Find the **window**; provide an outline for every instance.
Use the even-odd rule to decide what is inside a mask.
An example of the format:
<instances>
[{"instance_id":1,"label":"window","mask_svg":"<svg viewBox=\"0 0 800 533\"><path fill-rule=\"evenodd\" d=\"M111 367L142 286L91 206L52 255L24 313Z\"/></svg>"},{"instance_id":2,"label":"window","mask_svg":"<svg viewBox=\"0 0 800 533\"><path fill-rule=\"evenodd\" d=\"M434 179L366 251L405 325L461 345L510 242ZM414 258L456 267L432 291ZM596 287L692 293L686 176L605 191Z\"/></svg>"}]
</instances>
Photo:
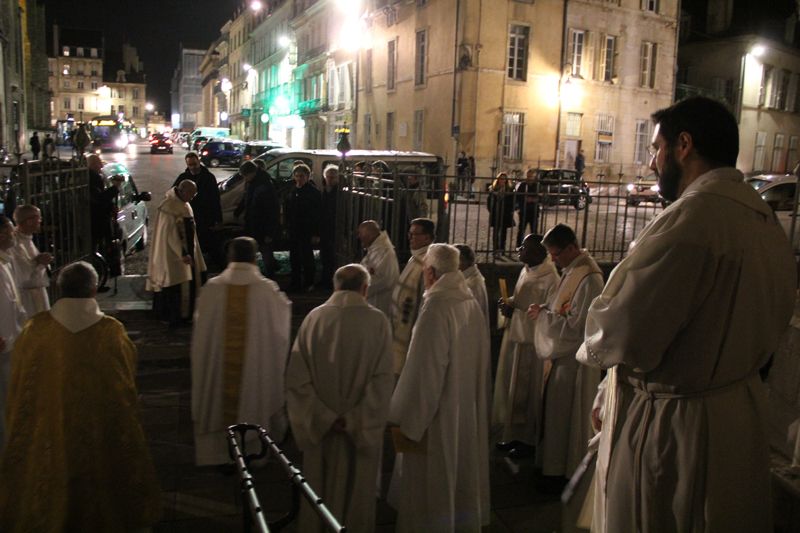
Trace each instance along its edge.
<instances>
[{"instance_id":1,"label":"window","mask_svg":"<svg viewBox=\"0 0 800 533\"><path fill-rule=\"evenodd\" d=\"M597 114L596 134L595 161L607 163L611 161L613 142L614 116L603 114Z\"/></svg>"},{"instance_id":2,"label":"window","mask_svg":"<svg viewBox=\"0 0 800 533\"><path fill-rule=\"evenodd\" d=\"M566 135L572 137L580 137L581 131L582 113L567 113L566 131Z\"/></svg>"},{"instance_id":3,"label":"window","mask_svg":"<svg viewBox=\"0 0 800 533\"><path fill-rule=\"evenodd\" d=\"M94 81L93 80L90 84L91 90L95 91L96 90L98 89L98 82Z\"/></svg>"},{"instance_id":4,"label":"window","mask_svg":"<svg viewBox=\"0 0 800 533\"><path fill-rule=\"evenodd\" d=\"M427 45L427 30L420 30L416 32L415 59L415 85L418 86L424 85L426 81L426 67Z\"/></svg>"},{"instance_id":5,"label":"window","mask_svg":"<svg viewBox=\"0 0 800 533\"><path fill-rule=\"evenodd\" d=\"M572 30L571 47L571 65L572 67L571 76L576 77L580 77L584 54L585 31L581 30Z\"/></svg>"},{"instance_id":6,"label":"window","mask_svg":"<svg viewBox=\"0 0 800 533\"><path fill-rule=\"evenodd\" d=\"M90 51L90 57L95 58L99 57L98 56L98 52L97 48L91 48Z\"/></svg>"},{"instance_id":7,"label":"window","mask_svg":"<svg viewBox=\"0 0 800 533\"><path fill-rule=\"evenodd\" d=\"M137 106L133 106L132 111L134 117L139 117L139 107Z\"/></svg>"},{"instance_id":8,"label":"window","mask_svg":"<svg viewBox=\"0 0 800 533\"><path fill-rule=\"evenodd\" d=\"M123 114L125 113L125 106L123 105L119 105L118 108L118 113Z\"/></svg>"},{"instance_id":9,"label":"window","mask_svg":"<svg viewBox=\"0 0 800 533\"><path fill-rule=\"evenodd\" d=\"M771 188L762 194L762 199L775 209L777 211L794 211L794 201L796 189L796 183L786 183Z\"/></svg>"},{"instance_id":10,"label":"window","mask_svg":"<svg viewBox=\"0 0 800 533\"><path fill-rule=\"evenodd\" d=\"M65 97L63 100L63 108L67 110L71 109L71 98L69 97Z\"/></svg>"},{"instance_id":11,"label":"window","mask_svg":"<svg viewBox=\"0 0 800 533\"><path fill-rule=\"evenodd\" d=\"M387 47L387 90L394 90L396 85L397 61L397 39L389 41Z\"/></svg>"},{"instance_id":12,"label":"window","mask_svg":"<svg viewBox=\"0 0 800 533\"><path fill-rule=\"evenodd\" d=\"M133 93L133 99L139 99L140 95L139 97L140 93L139 88L134 88L132 89Z\"/></svg>"},{"instance_id":13,"label":"window","mask_svg":"<svg viewBox=\"0 0 800 533\"><path fill-rule=\"evenodd\" d=\"M349 72L349 63L340 67L339 69L337 83L338 81L338 88L337 101L340 106L345 104L348 100Z\"/></svg>"},{"instance_id":14,"label":"window","mask_svg":"<svg viewBox=\"0 0 800 533\"><path fill-rule=\"evenodd\" d=\"M69 57L70 55L70 50L68 46L64 46L63 48L62 46L62 55L66 57Z\"/></svg>"},{"instance_id":15,"label":"window","mask_svg":"<svg viewBox=\"0 0 800 533\"><path fill-rule=\"evenodd\" d=\"M773 148L772 163L771 168L773 172L782 173L785 171L785 161L783 153L784 151L785 135L780 133L776 133Z\"/></svg>"},{"instance_id":16,"label":"window","mask_svg":"<svg viewBox=\"0 0 800 533\"><path fill-rule=\"evenodd\" d=\"M763 171L765 164L765 155L766 133L767 132L759 131L756 134L754 153L753 170L756 171Z\"/></svg>"},{"instance_id":17,"label":"window","mask_svg":"<svg viewBox=\"0 0 800 533\"><path fill-rule=\"evenodd\" d=\"M82 90L84 89L84 81L77 81L76 83L77 89Z\"/></svg>"},{"instance_id":18,"label":"window","mask_svg":"<svg viewBox=\"0 0 800 533\"><path fill-rule=\"evenodd\" d=\"M126 92L124 88L119 88L118 91L119 98L124 99L126 96Z\"/></svg>"},{"instance_id":19,"label":"window","mask_svg":"<svg viewBox=\"0 0 800 533\"><path fill-rule=\"evenodd\" d=\"M386 118L386 149L393 149L393 145L395 114L392 112L388 112Z\"/></svg>"},{"instance_id":20,"label":"window","mask_svg":"<svg viewBox=\"0 0 800 533\"><path fill-rule=\"evenodd\" d=\"M599 78L602 81L613 82L613 80L616 76L616 63L615 59L616 53L616 36L606 35L602 45L600 57Z\"/></svg>"},{"instance_id":21,"label":"window","mask_svg":"<svg viewBox=\"0 0 800 533\"><path fill-rule=\"evenodd\" d=\"M68 80L64 80L63 83L63 88L66 89L70 89L71 87L71 82Z\"/></svg>"},{"instance_id":22,"label":"window","mask_svg":"<svg viewBox=\"0 0 800 533\"><path fill-rule=\"evenodd\" d=\"M423 146L424 116L424 112L421 108L414 111L413 136L413 149L417 151L421 151Z\"/></svg>"},{"instance_id":23,"label":"window","mask_svg":"<svg viewBox=\"0 0 800 533\"><path fill-rule=\"evenodd\" d=\"M509 160L522 160L524 124L524 114L516 112L505 112L503 118L502 142L503 158Z\"/></svg>"},{"instance_id":24,"label":"window","mask_svg":"<svg viewBox=\"0 0 800 533\"><path fill-rule=\"evenodd\" d=\"M787 107L789 87L791 79L791 73L785 70L775 69L770 100L770 108L782 110Z\"/></svg>"},{"instance_id":25,"label":"window","mask_svg":"<svg viewBox=\"0 0 800 533\"><path fill-rule=\"evenodd\" d=\"M84 106L85 100L84 102L84 97L78 97L77 104L77 109L82 111L85 107Z\"/></svg>"},{"instance_id":26,"label":"window","mask_svg":"<svg viewBox=\"0 0 800 533\"><path fill-rule=\"evenodd\" d=\"M759 100L758 105L763 106L767 104L768 100L768 95L772 92L774 73L774 69L771 65L763 65L763 69L759 94Z\"/></svg>"},{"instance_id":27,"label":"window","mask_svg":"<svg viewBox=\"0 0 800 533\"><path fill-rule=\"evenodd\" d=\"M371 114L364 114L364 144L366 148L371 148L372 144L371 145L372 131L372 119Z\"/></svg>"},{"instance_id":28,"label":"window","mask_svg":"<svg viewBox=\"0 0 800 533\"><path fill-rule=\"evenodd\" d=\"M364 88L365 92L370 93L372 92L372 87L373 83L372 78L373 50L368 48L365 52L364 65Z\"/></svg>"},{"instance_id":29,"label":"window","mask_svg":"<svg viewBox=\"0 0 800 533\"><path fill-rule=\"evenodd\" d=\"M77 57L83 57L84 55L84 48L82 47L78 47L77 50Z\"/></svg>"},{"instance_id":30,"label":"window","mask_svg":"<svg viewBox=\"0 0 800 533\"><path fill-rule=\"evenodd\" d=\"M730 104L734 102L733 96L734 86L733 79L727 79L718 77L714 77L712 80L712 88L715 98L722 100Z\"/></svg>"},{"instance_id":31,"label":"window","mask_svg":"<svg viewBox=\"0 0 800 533\"><path fill-rule=\"evenodd\" d=\"M641 46L640 63L640 87L654 88L655 82L657 44L651 42L643 41Z\"/></svg>"},{"instance_id":32,"label":"window","mask_svg":"<svg viewBox=\"0 0 800 533\"><path fill-rule=\"evenodd\" d=\"M650 160L650 154L649 150L650 140L652 135L651 130L651 121L644 119L637 119L635 127L635 139L634 160L634 164L641 165L649 164Z\"/></svg>"},{"instance_id":33,"label":"window","mask_svg":"<svg viewBox=\"0 0 800 533\"><path fill-rule=\"evenodd\" d=\"M328 74L328 94L327 96L329 105L335 106L336 102L335 100L336 94L336 78L337 72L335 68L330 68Z\"/></svg>"},{"instance_id":34,"label":"window","mask_svg":"<svg viewBox=\"0 0 800 533\"><path fill-rule=\"evenodd\" d=\"M790 112L794 112L796 109L796 105L798 89L798 74L788 73L788 76L790 80L788 85L787 92L786 100L784 108L784 111Z\"/></svg>"},{"instance_id":35,"label":"window","mask_svg":"<svg viewBox=\"0 0 800 533\"><path fill-rule=\"evenodd\" d=\"M91 74L92 76L96 76L98 75L98 71L96 66L93 65L91 69Z\"/></svg>"},{"instance_id":36,"label":"window","mask_svg":"<svg viewBox=\"0 0 800 533\"><path fill-rule=\"evenodd\" d=\"M525 81L527 76L527 66L529 29L527 26L515 25L511 25L509 33L509 48L507 74L510 79Z\"/></svg>"},{"instance_id":37,"label":"window","mask_svg":"<svg viewBox=\"0 0 800 533\"><path fill-rule=\"evenodd\" d=\"M789 145L787 153L787 163L786 165L787 171L793 171L794 167L798 164L798 136L789 136Z\"/></svg>"},{"instance_id":38,"label":"window","mask_svg":"<svg viewBox=\"0 0 800 533\"><path fill-rule=\"evenodd\" d=\"M656 13L658 12L658 0L641 0L641 9L646 11L650 11Z\"/></svg>"}]
</instances>

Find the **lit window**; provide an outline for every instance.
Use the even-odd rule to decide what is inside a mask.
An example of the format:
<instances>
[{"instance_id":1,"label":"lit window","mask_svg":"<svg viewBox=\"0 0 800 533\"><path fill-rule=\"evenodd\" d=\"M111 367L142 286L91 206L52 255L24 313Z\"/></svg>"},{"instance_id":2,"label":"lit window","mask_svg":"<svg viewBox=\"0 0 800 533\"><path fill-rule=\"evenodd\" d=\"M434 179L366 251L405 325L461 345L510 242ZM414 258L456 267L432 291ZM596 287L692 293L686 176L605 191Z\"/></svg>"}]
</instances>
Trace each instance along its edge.
<instances>
[{"instance_id":1,"label":"lit window","mask_svg":"<svg viewBox=\"0 0 800 533\"><path fill-rule=\"evenodd\" d=\"M508 112L503 115L503 158L509 160L513 160L517 161L522 160L524 126L524 113Z\"/></svg>"},{"instance_id":2,"label":"lit window","mask_svg":"<svg viewBox=\"0 0 800 533\"><path fill-rule=\"evenodd\" d=\"M507 73L508 78L525 82L527 74L527 66L529 31L528 26L512 25L509 31L509 43Z\"/></svg>"}]
</instances>

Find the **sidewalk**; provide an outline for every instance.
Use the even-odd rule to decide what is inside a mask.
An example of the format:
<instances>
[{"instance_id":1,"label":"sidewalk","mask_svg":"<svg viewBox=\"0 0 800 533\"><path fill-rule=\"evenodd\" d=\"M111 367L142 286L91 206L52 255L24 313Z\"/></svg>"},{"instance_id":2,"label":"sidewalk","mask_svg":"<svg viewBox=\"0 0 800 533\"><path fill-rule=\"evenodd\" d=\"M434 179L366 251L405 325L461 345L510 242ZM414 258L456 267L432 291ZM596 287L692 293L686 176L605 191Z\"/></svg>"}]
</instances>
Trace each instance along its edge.
<instances>
[{"instance_id":1,"label":"sidewalk","mask_svg":"<svg viewBox=\"0 0 800 533\"><path fill-rule=\"evenodd\" d=\"M157 532L233 532L242 530L241 505L238 478L213 467L194 467L193 432L191 416L189 344L191 329L167 330L166 326L154 319L149 311L150 304L142 276L124 276L118 279L118 290L97 295L101 308L124 323L139 352L137 383L141 402L141 415L163 491L164 513L162 521L153 529ZM548 533L561 530L561 504L557 496L539 494L534 486L536 476L529 461L516 465L499 455L491 457L492 524L484 531ZM291 490L284 474L273 461L264 467L253 471L257 493L270 521L278 518L289 510ZM293 335L309 311L324 301L329 295L320 291L301 295L289 295L293 302ZM376 532L393 532L396 513L383 502L378 501ZM291 437L284 445L288 458L301 464L301 457ZM390 475L392 465L385 462L383 466L385 479ZM286 530L294 531L291 524Z\"/></svg>"}]
</instances>

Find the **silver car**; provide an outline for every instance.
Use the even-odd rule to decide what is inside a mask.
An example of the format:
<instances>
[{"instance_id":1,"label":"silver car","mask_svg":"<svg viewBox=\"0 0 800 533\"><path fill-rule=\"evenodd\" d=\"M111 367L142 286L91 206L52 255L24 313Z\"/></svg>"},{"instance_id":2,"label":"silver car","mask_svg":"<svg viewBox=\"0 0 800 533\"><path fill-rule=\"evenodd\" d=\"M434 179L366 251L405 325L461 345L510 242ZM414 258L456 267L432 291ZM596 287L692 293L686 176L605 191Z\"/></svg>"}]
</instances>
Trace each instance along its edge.
<instances>
[{"instance_id":1,"label":"silver car","mask_svg":"<svg viewBox=\"0 0 800 533\"><path fill-rule=\"evenodd\" d=\"M143 250L147 242L148 209L145 202L151 201L151 194L147 192L139 192L131 175L126 166L120 163L115 162L106 164L101 171L108 185L111 186L111 179L116 176L122 176L124 180L120 192L117 197L117 220L122 230L122 247L125 254L129 254L136 250Z\"/></svg>"}]
</instances>

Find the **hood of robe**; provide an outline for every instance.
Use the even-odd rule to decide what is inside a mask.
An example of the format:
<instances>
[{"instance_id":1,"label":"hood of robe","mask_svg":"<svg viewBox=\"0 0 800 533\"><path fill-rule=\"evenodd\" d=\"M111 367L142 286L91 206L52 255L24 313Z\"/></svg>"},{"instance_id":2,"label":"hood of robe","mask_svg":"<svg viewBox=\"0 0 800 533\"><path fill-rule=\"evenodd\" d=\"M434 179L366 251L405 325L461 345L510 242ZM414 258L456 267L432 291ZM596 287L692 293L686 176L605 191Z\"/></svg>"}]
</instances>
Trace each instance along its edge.
<instances>
[{"instance_id":1,"label":"hood of robe","mask_svg":"<svg viewBox=\"0 0 800 533\"><path fill-rule=\"evenodd\" d=\"M71 332L75 333L86 329L98 322L105 316L99 308L98 304L94 298L62 298L55 302L49 312L54 319Z\"/></svg>"},{"instance_id":2,"label":"hood of robe","mask_svg":"<svg viewBox=\"0 0 800 533\"><path fill-rule=\"evenodd\" d=\"M367 249L376 249L390 247L388 248L393 248L393 245L386 231L381 231L374 241L370 245Z\"/></svg>"},{"instance_id":3,"label":"hood of robe","mask_svg":"<svg viewBox=\"0 0 800 533\"><path fill-rule=\"evenodd\" d=\"M466 269L462 271L462 274L466 280L470 279L474 277L483 277L477 265L473 265Z\"/></svg>"},{"instance_id":4,"label":"hood of robe","mask_svg":"<svg viewBox=\"0 0 800 533\"><path fill-rule=\"evenodd\" d=\"M440 295L450 297L454 297L458 299L474 299L472 294L467 285L465 279L461 271L445 273L437 280L432 287L424 292L423 298L426 299Z\"/></svg>"},{"instance_id":5,"label":"hood of robe","mask_svg":"<svg viewBox=\"0 0 800 533\"><path fill-rule=\"evenodd\" d=\"M411 250L412 257L408 260L410 261L414 259L420 260L421 261L424 256L425 256L430 245L426 245L422 247L415 250Z\"/></svg>"},{"instance_id":6,"label":"hood of robe","mask_svg":"<svg viewBox=\"0 0 800 533\"><path fill-rule=\"evenodd\" d=\"M339 307L364 306L369 305L361 294L354 291L346 290L336 290L325 303L327 305L331 305Z\"/></svg>"},{"instance_id":7,"label":"hood of robe","mask_svg":"<svg viewBox=\"0 0 800 533\"><path fill-rule=\"evenodd\" d=\"M739 170L729 167L722 167L707 172L699 177L687 187L680 199L698 194L713 194L731 199L767 217L773 217L772 210L756 191L745 183L743 175Z\"/></svg>"},{"instance_id":8,"label":"hood of robe","mask_svg":"<svg viewBox=\"0 0 800 533\"><path fill-rule=\"evenodd\" d=\"M239 262L231 262L218 277L220 281L226 284L237 285L247 285L262 281L264 278L260 270L257 265L251 263Z\"/></svg>"}]
</instances>

